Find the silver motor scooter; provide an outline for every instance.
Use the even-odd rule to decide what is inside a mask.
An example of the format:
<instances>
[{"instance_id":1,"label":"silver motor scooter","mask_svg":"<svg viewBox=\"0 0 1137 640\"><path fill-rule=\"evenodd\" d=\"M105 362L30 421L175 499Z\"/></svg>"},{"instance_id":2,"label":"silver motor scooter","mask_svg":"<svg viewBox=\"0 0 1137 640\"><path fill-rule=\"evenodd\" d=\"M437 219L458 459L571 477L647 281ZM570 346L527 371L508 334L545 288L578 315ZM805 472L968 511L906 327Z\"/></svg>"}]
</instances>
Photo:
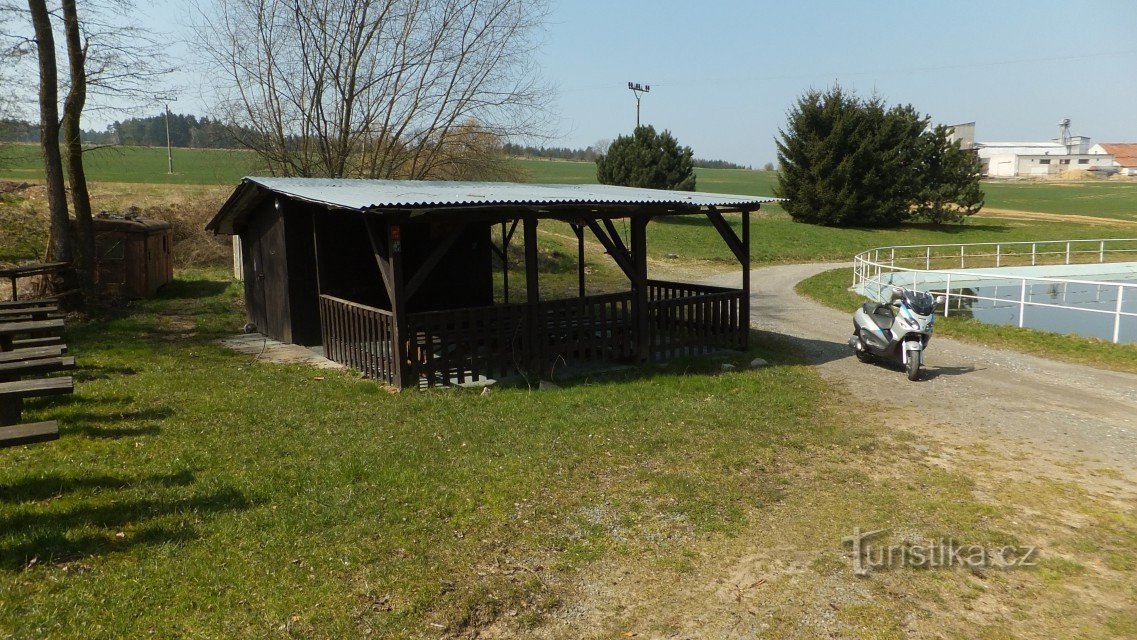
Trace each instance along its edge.
<instances>
[{"instance_id":1,"label":"silver motor scooter","mask_svg":"<svg viewBox=\"0 0 1137 640\"><path fill-rule=\"evenodd\" d=\"M885 304L867 302L854 313L854 333L848 342L861 362L869 362L875 359L897 362L904 366L909 380L915 381L919 378L923 352L927 347L934 329L935 307L945 301L943 296L934 298L927 293L894 286L889 303Z\"/></svg>"}]
</instances>

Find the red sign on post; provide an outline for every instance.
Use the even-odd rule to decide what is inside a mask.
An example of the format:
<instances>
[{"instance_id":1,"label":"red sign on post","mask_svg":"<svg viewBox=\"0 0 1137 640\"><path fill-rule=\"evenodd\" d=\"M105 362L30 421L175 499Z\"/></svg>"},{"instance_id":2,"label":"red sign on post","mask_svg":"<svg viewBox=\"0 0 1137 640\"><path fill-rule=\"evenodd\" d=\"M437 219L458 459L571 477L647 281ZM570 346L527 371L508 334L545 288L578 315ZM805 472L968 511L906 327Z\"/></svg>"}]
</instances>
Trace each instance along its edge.
<instances>
[{"instance_id":1,"label":"red sign on post","mask_svg":"<svg viewBox=\"0 0 1137 640\"><path fill-rule=\"evenodd\" d=\"M401 231L399 225L391 225L389 229L390 237L391 240L401 240Z\"/></svg>"}]
</instances>

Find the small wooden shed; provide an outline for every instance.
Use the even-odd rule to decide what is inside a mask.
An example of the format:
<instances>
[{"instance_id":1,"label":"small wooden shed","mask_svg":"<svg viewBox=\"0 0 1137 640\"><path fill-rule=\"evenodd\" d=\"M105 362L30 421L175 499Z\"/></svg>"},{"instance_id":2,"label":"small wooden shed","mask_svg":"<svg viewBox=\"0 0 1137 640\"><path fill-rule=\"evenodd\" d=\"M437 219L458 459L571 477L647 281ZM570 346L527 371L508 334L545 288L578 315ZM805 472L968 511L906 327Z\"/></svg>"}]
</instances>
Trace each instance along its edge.
<instances>
[{"instance_id":1,"label":"small wooden shed","mask_svg":"<svg viewBox=\"0 0 1137 640\"><path fill-rule=\"evenodd\" d=\"M105 293L132 298L149 298L173 278L173 232L169 222L129 216L118 216L101 214L93 219L96 251L96 285Z\"/></svg>"},{"instance_id":2,"label":"small wooden shed","mask_svg":"<svg viewBox=\"0 0 1137 640\"><path fill-rule=\"evenodd\" d=\"M509 375L520 369L543 371L552 363L628 362L657 360L721 348L745 349L749 327L749 213L775 198L651 190L599 185L547 185L500 183L268 178L245 178L207 226L207 230L240 236L248 318L262 333L284 342L323 346L326 356L399 388L447 385ZM649 279L647 264L647 232L653 217L691 215L703 217L741 264L744 285L739 289ZM579 296L557 300L540 299L537 229L546 220L566 223L577 239ZM584 250L586 234L599 242L628 279L628 291L585 296ZM525 302L509 302L508 269L503 270L504 297L495 300L493 256L505 257L519 224L523 232L525 264ZM741 214L739 235L723 214ZM627 225L630 235L626 244L614 222Z\"/></svg>"}]
</instances>

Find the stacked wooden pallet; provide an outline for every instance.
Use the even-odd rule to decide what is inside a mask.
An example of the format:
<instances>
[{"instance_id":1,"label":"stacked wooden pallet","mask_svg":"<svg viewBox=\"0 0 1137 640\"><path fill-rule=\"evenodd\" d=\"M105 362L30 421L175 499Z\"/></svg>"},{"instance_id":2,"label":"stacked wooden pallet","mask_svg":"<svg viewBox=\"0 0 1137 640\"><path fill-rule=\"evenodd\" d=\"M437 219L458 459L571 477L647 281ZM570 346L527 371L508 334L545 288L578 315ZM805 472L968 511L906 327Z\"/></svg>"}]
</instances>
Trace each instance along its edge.
<instances>
[{"instance_id":1,"label":"stacked wooden pallet","mask_svg":"<svg viewBox=\"0 0 1137 640\"><path fill-rule=\"evenodd\" d=\"M74 385L72 376L49 376L75 367L74 358L66 355L67 348L62 340L63 320L55 303L50 300L0 302L0 448L47 441L57 439L59 432L56 421L22 423L23 399L73 393Z\"/></svg>"}]
</instances>

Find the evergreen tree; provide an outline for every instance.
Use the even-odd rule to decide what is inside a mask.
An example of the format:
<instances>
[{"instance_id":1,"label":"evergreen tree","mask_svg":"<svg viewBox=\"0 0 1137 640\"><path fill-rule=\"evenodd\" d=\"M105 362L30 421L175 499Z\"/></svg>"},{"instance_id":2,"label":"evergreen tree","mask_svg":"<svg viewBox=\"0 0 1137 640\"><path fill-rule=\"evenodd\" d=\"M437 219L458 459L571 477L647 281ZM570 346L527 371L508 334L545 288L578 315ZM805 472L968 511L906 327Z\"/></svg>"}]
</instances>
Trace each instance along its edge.
<instances>
[{"instance_id":1,"label":"evergreen tree","mask_svg":"<svg viewBox=\"0 0 1137 640\"><path fill-rule=\"evenodd\" d=\"M694 191L696 183L693 162L693 153L690 147L682 147L668 130L658 134L652 126L646 125L636 128L631 136L619 136L609 147L607 152L597 158L597 179L602 184L674 190Z\"/></svg>"},{"instance_id":2,"label":"evergreen tree","mask_svg":"<svg viewBox=\"0 0 1137 640\"><path fill-rule=\"evenodd\" d=\"M977 156L969 151L961 150L959 141L949 142L950 128L940 125L924 137L929 147L925 154L924 169L926 176L917 195L913 213L915 217L935 223L959 221L979 211L984 203L984 196L977 177L980 172L980 164Z\"/></svg>"},{"instance_id":3,"label":"evergreen tree","mask_svg":"<svg viewBox=\"0 0 1137 640\"><path fill-rule=\"evenodd\" d=\"M810 91L798 100L778 141L779 179L777 194L790 200L784 206L795 220L832 226L884 227L921 217L936 222L961 219L976 212L982 205L982 193L979 189L977 163L971 155L948 143L945 128L929 129L929 119L908 105L889 108L877 97L865 101L837 86L825 92Z\"/></svg>"}]
</instances>

